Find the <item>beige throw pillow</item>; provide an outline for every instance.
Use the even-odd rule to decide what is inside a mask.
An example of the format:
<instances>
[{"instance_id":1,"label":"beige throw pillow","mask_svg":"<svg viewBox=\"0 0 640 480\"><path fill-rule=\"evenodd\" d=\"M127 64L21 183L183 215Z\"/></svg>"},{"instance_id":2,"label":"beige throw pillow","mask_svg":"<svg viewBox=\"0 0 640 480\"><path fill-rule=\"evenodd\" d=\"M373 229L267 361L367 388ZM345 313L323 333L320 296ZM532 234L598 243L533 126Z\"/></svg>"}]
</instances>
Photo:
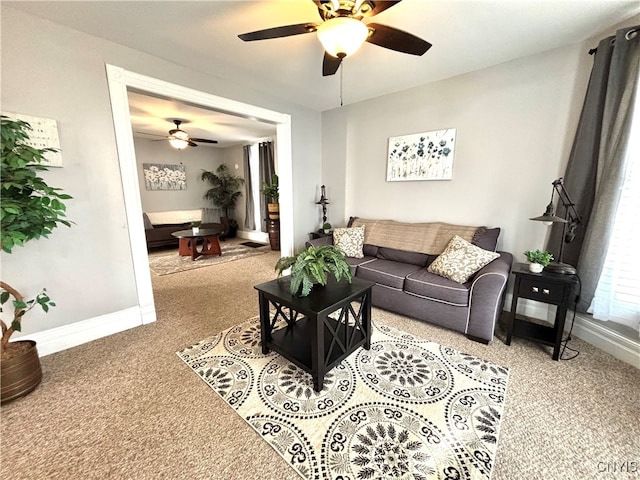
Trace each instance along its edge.
<instances>
[{"instance_id":1,"label":"beige throw pillow","mask_svg":"<svg viewBox=\"0 0 640 480\"><path fill-rule=\"evenodd\" d=\"M467 282L471 276L472 276L483 267L501 255L497 253L485 250L470 243L456 235L451 240L441 255L436 258L432 264L428 267L428 271L461 284Z\"/></svg>"},{"instance_id":2,"label":"beige throw pillow","mask_svg":"<svg viewBox=\"0 0 640 480\"><path fill-rule=\"evenodd\" d=\"M346 257L359 258L364 258L363 250L365 225L351 228L334 228L333 235L334 245L342 251Z\"/></svg>"}]
</instances>

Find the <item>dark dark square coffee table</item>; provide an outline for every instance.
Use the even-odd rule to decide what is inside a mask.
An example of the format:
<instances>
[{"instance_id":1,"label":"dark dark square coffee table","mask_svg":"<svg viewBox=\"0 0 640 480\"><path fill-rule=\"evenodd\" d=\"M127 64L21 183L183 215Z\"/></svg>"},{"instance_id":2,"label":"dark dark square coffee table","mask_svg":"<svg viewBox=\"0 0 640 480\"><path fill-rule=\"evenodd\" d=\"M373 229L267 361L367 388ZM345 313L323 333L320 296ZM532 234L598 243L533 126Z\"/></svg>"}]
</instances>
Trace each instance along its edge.
<instances>
[{"instance_id":1,"label":"dark dark square coffee table","mask_svg":"<svg viewBox=\"0 0 640 480\"><path fill-rule=\"evenodd\" d=\"M321 391L326 373L361 346L368 350L370 346L371 334L371 290L374 283L355 278L350 283L344 281L337 282L331 276L326 286L315 287L307 297L294 296L290 292L290 277L287 276L255 286L259 293L262 351L265 355L272 349L305 371L312 375L315 391ZM274 329L279 319L286 321L286 327Z\"/></svg>"}]
</instances>

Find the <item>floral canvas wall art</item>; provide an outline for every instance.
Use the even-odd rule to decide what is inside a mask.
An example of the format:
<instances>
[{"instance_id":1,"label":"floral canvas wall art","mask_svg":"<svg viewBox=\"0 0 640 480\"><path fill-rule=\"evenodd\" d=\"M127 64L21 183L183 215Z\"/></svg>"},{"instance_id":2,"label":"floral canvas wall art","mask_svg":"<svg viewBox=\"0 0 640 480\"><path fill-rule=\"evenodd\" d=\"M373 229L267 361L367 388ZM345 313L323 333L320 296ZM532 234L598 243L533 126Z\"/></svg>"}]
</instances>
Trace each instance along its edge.
<instances>
[{"instance_id":1,"label":"floral canvas wall art","mask_svg":"<svg viewBox=\"0 0 640 480\"><path fill-rule=\"evenodd\" d=\"M453 163L456 129L445 129L436 131L393 137L389 138L387 166L387 181L441 180L452 180Z\"/></svg>"},{"instance_id":2,"label":"floral canvas wall art","mask_svg":"<svg viewBox=\"0 0 640 480\"><path fill-rule=\"evenodd\" d=\"M143 168L146 190L186 190L186 174L184 165L160 164L143 163Z\"/></svg>"}]
</instances>

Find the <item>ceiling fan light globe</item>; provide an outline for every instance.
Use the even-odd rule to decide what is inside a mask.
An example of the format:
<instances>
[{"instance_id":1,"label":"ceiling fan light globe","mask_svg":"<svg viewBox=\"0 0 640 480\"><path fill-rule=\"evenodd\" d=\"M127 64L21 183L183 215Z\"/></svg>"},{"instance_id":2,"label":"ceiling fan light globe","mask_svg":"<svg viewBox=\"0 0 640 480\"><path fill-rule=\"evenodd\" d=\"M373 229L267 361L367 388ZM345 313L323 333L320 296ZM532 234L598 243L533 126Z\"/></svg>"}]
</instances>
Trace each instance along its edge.
<instances>
[{"instance_id":1,"label":"ceiling fan light globe","mask_svg":"<svg viewBox=\"0 0 640 480\"><path fill-rule=\"evenodd\" d=\"M187 133L185 131L179 130L175 132L174 132L172 136L173 138L185 141L188 141L189 137Z\"/></svg>"},{"instance_id":2,"label":"ceiling fan light globe","mask_svg":"<svg viewBox=\"0 0 640 480\"><path fill-rule=\"evenodd\" d=\"M174 137L169 139L169 142L172 147L179 150L185 149L189 144L189 141Z\"/></svg>"},{"instance_id":3,"label":"ceiling fan light globe","mask_svg":"<svg viewBox=\"0 0 640 480\"><path fill-rule=\"evenodd\" d=\"M354 54L366 40L369 34L369 31L366 25L360 21L349 17L337 17L328 20L321 24L317 29L317 35L325 50L328 54L338 58L342 58Z\"/></svg>"}]
</instances>

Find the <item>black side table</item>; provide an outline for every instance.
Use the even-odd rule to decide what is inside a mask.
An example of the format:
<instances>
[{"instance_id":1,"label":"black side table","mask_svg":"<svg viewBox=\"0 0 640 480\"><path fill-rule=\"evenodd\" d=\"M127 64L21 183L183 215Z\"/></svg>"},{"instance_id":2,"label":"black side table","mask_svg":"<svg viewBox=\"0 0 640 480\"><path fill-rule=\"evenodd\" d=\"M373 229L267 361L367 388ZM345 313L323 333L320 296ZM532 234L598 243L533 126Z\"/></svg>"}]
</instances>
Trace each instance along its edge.
<instances>
[{"instance_id":1,"label":"black side table","mask_svg":"<svg viewBox=\"0 0 640 480\"><path fill-rule=\"evenodd\" d=\"M577 275L556 274L547 272L535 273L529 271L528 264L519 263L511 270L515 277L515 281L511 309L508 315L506 344L510 346L513 335L529 339L543 344L553 346L553 360L559 360L560 349L567 310L572 298L572 293L578 282ZM526 317L519 317L516 313L518 298L523 298L557 306L555 318L553 327L538 324L527 321Z\"/></svg>"},{"instance_id":2,"label":"black side table","mask_svg":"<svg viewBox=\"0 0 640 480\"><path fill-rule=\"evenodd\" d=\"M313 289L307 297L298 297L290 293L290 277L282 277L253 287L259 292L262 353L267 354L271 349L312 375L315 391L322 391L325 374L360 347L369 350L371 342L371 290L375 283L353 278L351 284L345 280L338 282L330 277L326 286ZM278 319L286 320L286 327L276 328Z\"/></svg>"},{"instance_id":3,"label":"black side table","mask_svg":"<svg viewBox=\"0 0 640 480\"><path fill-rule=\"evenodd\" d=\"M328 233L325 233L321 231L317 231L313 232L310 232L309 235L311 240L317 239L320 238L327 237L332 235L332 232Z\"/></svg>"}]
</instances>

